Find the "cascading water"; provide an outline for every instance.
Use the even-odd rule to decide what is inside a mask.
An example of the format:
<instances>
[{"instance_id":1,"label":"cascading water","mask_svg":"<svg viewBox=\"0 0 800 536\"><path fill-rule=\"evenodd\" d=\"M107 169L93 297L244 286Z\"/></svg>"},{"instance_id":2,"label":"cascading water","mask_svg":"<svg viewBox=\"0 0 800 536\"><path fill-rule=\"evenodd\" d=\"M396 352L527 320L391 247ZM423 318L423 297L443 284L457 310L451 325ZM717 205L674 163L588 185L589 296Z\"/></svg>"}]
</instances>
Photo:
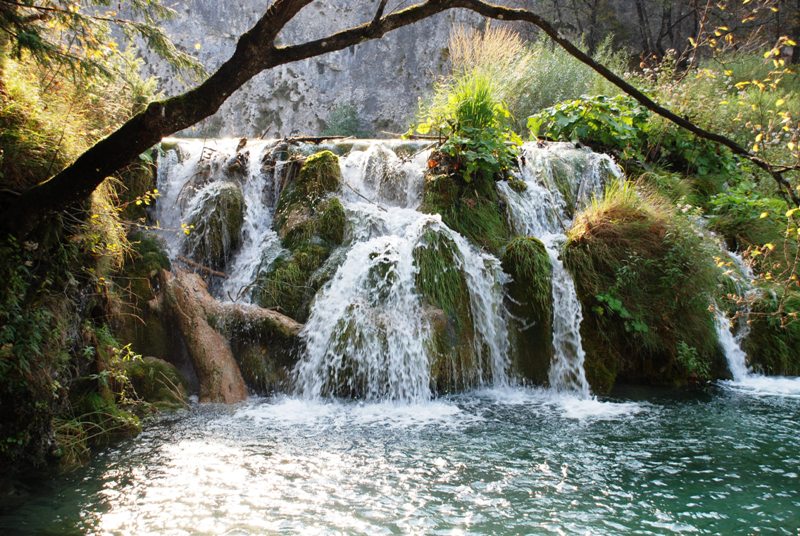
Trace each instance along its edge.
<instances>
[{"instance_id":1,"label":"cascading water","mask_svg":"<svg viewBox=\"0 0 800 536\"><path fill-rule=\"evenodd\" d=\"M217 292L220 298L249 301L249 293L245 291L254 279L259 266L275 259L281 252L280 242L271 224L276 200L275 184L279 182L284 162L278 159L282 154L278 143L266 141L249 142L243 147L239 147L240 140L194 140L168 141L176 147L168 151L159 159L158 186L161 195L157 204L157 218L171 258L178 257L187 239L180 226L193 218L195 211L202 209L201 202L205 193L221 184L231 184L240 189L244 200L244 214L241 232L241 246L237 248L226 268L226 276ZM191 229L185 229L191 235Z\"/></svg>"},{"instance_id":2,"label":"cascading water","mask_svg":"<svg viewBox=\"0 0 800 536\"><path fill-rule=\"evenodd\" d=\"M742 316L738 331L735 335L732 324L724 311L717 309L715 320L716 330L719 342L727 361L733 380L725 383L736 388L760 394L800 395L800 378L794 377L765 376L753 372L747 365L747 355L742 346L750 332L747 316L750 312L748 307ZM751 298L756 291L753 286L754 275L751 269L737 253L727 252L737 269L738 274L733 274L737 287L737 292L746 298ZM749 299L745 299L745 304L749 303Z\"/></svg>"},{"instance_id":3,"label":"cascading water","mask_svg":"<svg viewBox=\"0 0 800 536\"><path fill-rule=\"evenodd\" d=\"M476 368L470 373L480 381L502 385L508 382L507 336L502 296L503 274L497 259L478 251L463 238L443 224L439 216L420 213L415 208L420 202L427 150L405 160L398 157L388 144L374 143L365 150L354 150L340 160L344 183L342 199L351 226L352 244L343 263L329 283L317 296L302 335L306 343L306 353L295 369L299 393L309 399L340 393L372 400L385 399L413 401L427 400L431 395L430 323L417 288L418 269L414 261L414 250L425 245L425 237L433 231L454 243L456 268L463 272L468 283L470 306L476 334L475 342Z\"/></svg>"},{"instance_id":4,"label":"cascading water","mask_svg":"<svg viewBox=\"0 0 800 536\"><path fill-rule=\"evenodd\" d=\"M559 257L559 252L566 239L565 233L577 207L584 205L592 196L601 194L608 177L619 177L621 172L610 157L579 149L568 143L554 143L541 147L533 142L523 145L520 172L520 177L528 187L523 192L517 192L504 182L499 186L507 201L511 223L518 233L538 238L544 244L552 265L553 335L554 355L549 374L550 387L559 392L573 393L588 399L590 392L583 365L585 356L580 333L582 311L572 278Z\"/></svg>"}]
</instances>

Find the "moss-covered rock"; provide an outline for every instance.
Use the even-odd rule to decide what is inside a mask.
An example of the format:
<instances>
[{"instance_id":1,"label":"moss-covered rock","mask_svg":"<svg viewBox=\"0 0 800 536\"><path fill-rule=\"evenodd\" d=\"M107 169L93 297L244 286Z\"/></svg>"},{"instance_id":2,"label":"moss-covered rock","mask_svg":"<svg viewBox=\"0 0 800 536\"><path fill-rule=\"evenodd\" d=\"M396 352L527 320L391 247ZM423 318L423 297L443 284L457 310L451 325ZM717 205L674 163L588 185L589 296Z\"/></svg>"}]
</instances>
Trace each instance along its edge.
<instances>
[{"instance_id":1,"label":"moss-covered rock","mask_svg":"<svg viewBox=\"0 0 800 536\"><path fill-rule=\"evenodd\" d=\"M198 195L195 206L189 217L190 233L186 239L184 251L196 261L216 269L222 269L242 242L241 231L244 220L245 203L241 189L237 184L229 182L215 182L203 189Z\"/></svg>"},{"instance_id":2,"label":"moss-covered rock","mask_svg":"<svg viewBox=\"0 0 800 536\"><path fill-rule=\"evenodd\" d=\"M511 235L506 215L496 190L494 181L484 180L476 180L470 183L465 182L455 175L428 175L425 181L423 199L420 211L432 214L440 214L444 223L475 243L497 254L508 242Z\"/></svg>"},{"instance_id":3,"label":"moss-covered rock","mask_svg":"<svg viewBox=\"0 0 800 536\"><path fill-rule=\"evenodd\" d=\"M344 241L347 221L345 211L339 199L330 195L340 189L341 173L337 156L327 150L308 157L302 166L296 178L284 187L278 202L274 224L284 246L289 252L261 270L254 286L253 295L255 302L266 308L274 308L300 321L307 319L311 301L316 293L333 273L329 268L323 272L329 277L320 277L319 273L335 248Z\"/></svg>"},{"instance_id":4,"label":"moss-covered rock","mask_svg":"<svg viewBox=\"0 0 800 536\"><path fill-rule=\"evenodd\" d=\"M656 198L638 194L631 185L609 188L604 198L581 213L570 231L564 254L565 264L573 275L584 312L582 332L586 354L586 374L595 392L605 392L617 381L634 383L680 385L692 381L698 369L707 370L710 378L726 375L726 367L717 341L714 318L708 307L713 302L720 276L714 260L715 248L695 232L690 223L670 210ZM679 356L679 348L690 349L697 357L697 366L690 367Z\"/></svg>"},{"instance_id":5,"label":"moss-covered rock","mask_svg":"<svg viewBox=\"0 0 800 536\"><path fill-rule=\"evenodd\" d=\"M185 381L175 367L166 361L153 357L144 357L144 358L132 360L127 363L124 370L136 393L142 399L160 409L177 409L185 406L187 402L187 389Z\"/></svg>"},{"instance_id":6,"label":"moss-covered rock","mask_svg":"<svg viewBox=\"0 0 800 536\"><path fill-rule=\"evenodd\" d=\"M237 352L237 359L243 376L247 385L257 393L266 395L287 391L289 386L290 374L291 367L280 358L275 357L275 349L262 345L253 344L243 348L241 352Z\"/></svg>"},{"instance_id":7,"label":"moss-covered rock","mask_svg":"<svg viewBox=\"0 0 800 536\"><path fill-rule=\"evenodd\" d=\"M436 391L442 393L459 391L477 384L484 378L475 377L477 367L474 343L475 337L468 284L459 259L455 245L451 239L439 232L428 230L423 236L418 247L414 251L414 261L417 268L416 285L425 306L425 313L431 329L431 338L429 345L432 354L431 365L431 380Z\"/></svg>"},{"instance_id":8,"label":"moss-covered rock","mask_svg":"<svg viewBox=\"0 0 800 536\"><path fill-rule=\"evenodd\" d=\"M517 371L525 378L541 385L546 382L553 353L552 334L553 311L552 296L552 266L544 245L537 238L517 237L508 244L502 258L503 270L512 277L507 286L509 300L508 307L513 319L512 325L509 330L512 341L513 360Z\"/></svg>"}]
</instances>

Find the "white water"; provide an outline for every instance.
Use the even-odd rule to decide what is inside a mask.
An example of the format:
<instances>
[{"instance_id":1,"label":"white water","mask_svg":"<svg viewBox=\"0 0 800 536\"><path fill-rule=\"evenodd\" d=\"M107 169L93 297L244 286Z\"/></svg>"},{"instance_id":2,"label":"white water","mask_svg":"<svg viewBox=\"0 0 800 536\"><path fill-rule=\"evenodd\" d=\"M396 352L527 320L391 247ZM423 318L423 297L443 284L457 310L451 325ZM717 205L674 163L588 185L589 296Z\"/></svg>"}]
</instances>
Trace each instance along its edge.
<instances>
[{"instance_id":1,"label":"white water","mask_svg":"<svg viewBox=\"0 0 800 536\"><path fill-rule=\"evenodd\" d=\"M515 230L521 234L535 237L542 241L550 258L552 270L553 324L554 357L549 372L550 387L558 392L574 394L581 398L590 398L590 392L584 369L585 352L582 346L580 327L583 317L573 280L560 258L560 251L566 239L565 232L575 214L568 214L568 203L558 186L556 172L567 178L570 191L566 192L573 200L573 205L579 207L591 200L592 196L601 195L608 177L619 177L622 173L608 156L577 149L567 143L549 144L541 148L536 143L528 143L523 146L520 177L528 187L524 192L516 192L506 184L499 185L507 200L510 220Z\"/></svg>"},{"instance_id":2,"label":"white water","mask_svg":"<svg viewBox=\"0 0 800 536\"><path fill-rule=\"evenodd\" d=\"M467 279L471 310L475 328L476 375L481 381L501 385L508 383L508 345L502 291L504 277L497 259L476 249L463 238L443 224L439 216L420 213L415 208L419 204L427 153L423 151L410 160L399 159L388 145L373 143L365 151L355 150L340 160L344 183L342 199L351 228L352 244L336 274L316 297L302 335L306 343L306 353L295 368L298 390L306 398L316 399L334 394L352 395L372 400L422 401L431 398L430 356L428 346L430 327L416 285L417 268L413 260L414 249L425 246L424 235L431 231L442 234L455 245L455 261Z\"/></svg>"}]
</instances>

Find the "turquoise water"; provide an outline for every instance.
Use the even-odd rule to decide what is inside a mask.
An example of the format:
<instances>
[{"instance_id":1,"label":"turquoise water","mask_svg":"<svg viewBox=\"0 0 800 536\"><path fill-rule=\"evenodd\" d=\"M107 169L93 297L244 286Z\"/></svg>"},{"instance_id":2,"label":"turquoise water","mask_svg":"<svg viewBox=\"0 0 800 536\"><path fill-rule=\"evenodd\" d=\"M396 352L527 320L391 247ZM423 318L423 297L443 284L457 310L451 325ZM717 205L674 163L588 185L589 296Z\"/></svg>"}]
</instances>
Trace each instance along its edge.
<instances>
[{"instance_id":1,"label":"turquoise water","mask_svg":"<svg viewBox=\"0 0 800 536\"><path fill-rule=\"evenodd\" d=\"M165 417L138 437L99 454L92 466L34 490L24 505L0 516L1 534L341 534L797 534L800 527L800 398L756 396L721 387L700 395L671 392L631 391L617 393L618 398L602 402L557 398L545 392L525 389L482 391L411 406L349 403L318 404L289 398L254 399L239 407L197 406L182 414Z\"/></svg>"}]
</instances>

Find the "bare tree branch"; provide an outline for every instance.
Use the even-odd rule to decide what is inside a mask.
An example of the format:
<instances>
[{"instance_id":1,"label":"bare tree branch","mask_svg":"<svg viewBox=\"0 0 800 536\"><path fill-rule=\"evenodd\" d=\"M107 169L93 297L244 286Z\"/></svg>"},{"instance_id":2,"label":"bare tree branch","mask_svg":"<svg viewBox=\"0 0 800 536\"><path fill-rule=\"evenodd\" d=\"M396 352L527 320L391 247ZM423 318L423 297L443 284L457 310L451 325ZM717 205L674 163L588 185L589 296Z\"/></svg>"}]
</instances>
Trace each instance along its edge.
<instances>
[{"instance_id":1,"label":"bare tree branch","mask_svg":"<svg viewBox=\"0 0 800 536\"><path fill-rule=\"evenodd\" d=\"M188 127L215 113L228 97L256 74L273 67L343 49L367 40L379 38L391 31L453 8L465 8L489 18L512 21L523 21L536 25L569 53L628 94L648 109L702 138L719 143L769 173L797 206L800 200L779 170L727 137L706 130L660 105L584 52L557 31L550 23L531 11L494 5L480 0L427 0L384 16L385 1L381 0L376 15L372 21L323 38L292 46L276 47L274 41L285 25L313 0L275 0L253 27L239 38L234 54L203 83L188 92L162 101L154 102L115 131L82 154L76 161L49 180L17 196L0 194L0 228L18 232L28 228L47 211L62 209L87 198L101 182L168 135Z\"/></svg>"}]
</instances>

